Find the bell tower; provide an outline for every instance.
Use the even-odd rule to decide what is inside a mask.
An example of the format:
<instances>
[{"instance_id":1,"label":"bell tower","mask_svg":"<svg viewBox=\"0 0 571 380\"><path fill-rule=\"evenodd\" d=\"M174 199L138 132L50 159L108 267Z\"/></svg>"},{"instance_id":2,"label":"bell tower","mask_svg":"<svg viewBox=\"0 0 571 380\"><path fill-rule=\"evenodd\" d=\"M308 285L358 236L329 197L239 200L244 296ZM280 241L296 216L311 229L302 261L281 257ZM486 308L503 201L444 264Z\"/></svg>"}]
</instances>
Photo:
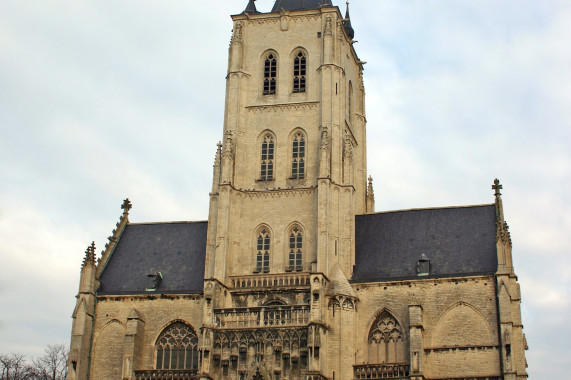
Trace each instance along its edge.
<instances>
[{"instance_id":1,"label":"bell tower","mask_svg":"<svg viewBox=\"0 0 571 380\"><path fill-rule=\"evenodd\" d=\"M216 372L232 371L232 348L226 354L217 328L230 321L219 311L237 307L262 308L253 318L267 326L267 317L293 322L297 318L295 334L304 337L293 347L272 343L271 355L267 351L269 346L262 342L251 352L244 346L243 372L279 374L284 379L309 371L320 373L326 365L327 355L319 353L319 344L313 346L324 323L328 277L335 267L335 276L351 277L355 254L355 215L368 212L366 157L366 127L363 76L363 65L353 47L354 32L347 12L345 18L331 0L277 0L269 13L258 12L254 1L250 0L244 12L233 17L233 31L229 51L223 136L216 153L210 202L205 279L205 330L214 343L221 347L203 367ZM239 348L234 360L241 362Z\"/></svg>"},{"instance_id":2,"label":"bell tower","mask_svg":"<svg viewBox=\"0 0 571 380\"><path fill-rule=\"evenodd\" d=\"M276 273L299 270L328 273L335 263L350 277L354 259L354 215L367 212L366 129L362 64L353 47L353 30L350 23L330 1L306 1L300 10L297 1L278 0L270 13L259 13L251 0L244 12L232 17L234 25L229 51L223 138L216 155L209 220L207 269L205 277L226 283L230 276L252 273ZM301 235L301 257L294 257L291 266L289 240L292 231L297 228ZM262 248L258 249L258 236L262 236ZM262 254L260 265L258 251Z\"/></svg>"}]
</instances>

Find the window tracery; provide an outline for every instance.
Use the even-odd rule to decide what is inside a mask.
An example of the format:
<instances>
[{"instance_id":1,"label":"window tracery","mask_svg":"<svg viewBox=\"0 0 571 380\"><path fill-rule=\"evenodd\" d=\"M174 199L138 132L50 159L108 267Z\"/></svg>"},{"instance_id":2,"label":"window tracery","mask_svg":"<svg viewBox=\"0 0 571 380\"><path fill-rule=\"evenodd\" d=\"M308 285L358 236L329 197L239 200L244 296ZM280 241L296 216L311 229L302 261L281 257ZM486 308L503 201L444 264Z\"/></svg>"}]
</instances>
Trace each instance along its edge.
<instances>
[{"instance_id":1,"label":"window tracery","mask_svg":"<svg viewBox=\"0 0 571 380\"><path fill-rule=\"evenodd\" d=\"M289 242L289 270L293 270L302 271L302 254L303 238L301 230L296 226L290 231Z\"/></svg>"},{"instance_id":2,"label":"window tracery","mask_svg":"<svg viewBox=\"0 0 571 380\"><path fill-rule=\"evenodd\" d=\"M269 232L267 228L262 228L258 234L256 246L257 246L256 265L256 272L269 272L270 261L270 257L271 237Z\"/></svg>"},{"instance_id":3,"label":"window tracery","mask_svg":"<svg viewBox=\"0 0 571 380\"><path fill-rule=\"evenodd\" d=\"M274 176L274 155L275 145L273 136L269 132L262 138L261 149L261 157L260 176L260 180L265 181L273 180Z\"/></svg>"},{"instance_id":4,"label":"window tracery","mask_svg":"<svg viewBox=\"0 0 571 380\"><path fill-rule=\"evenodd\" d=\"M303 51L299 51L294 59L294 69L293 92L295 93L306 92L306 57Z\"/></svg>"},{"instance_id":5,"label":"window tracery","mask_svg":"<svg viewBox=\"0 0 571 380\"><path fill-rule=\"evenodd\" d=\"M404 352L403 331L400 325L396 319L392 314L385 310L377 317L370 330L368 339L369 351L369 361L373 363L396 362L404 360Z\"/></svg>"},{"instance_id":6,"label":"window tracery","mask_svg":"<svg viewBox=\"0 0 571 380\"><path fill-rule=\"evenodd\" d=\"M168 370L175 369L197 369L199 361L198 350L198 338L192 327L182 322L175 322L166 328L159 337L156 344L156 369L164 369Z\"/></svg>"},{"instance_id":7,"label":"window tracery","mask_svg":"<svg viewBox=\"0 0 571 380\"><path fill-rule=\"evenodd\" d=\"M302 132L298 132L293 136L292 147L292 162L291 179L300 179L305 177L305 137Z\"/></svg>"},{"instance_id":8,"label":"window tracery","mask_svg":"<svg viewBox=\"0 0 571 380\"><path fill-rule=\"evenodd\" d=\"M265 95L276 94L277 66L277 61L276 57L274 53L270 53L266 58L264 64L264 77L263 94Z\"/></svg>"}]
</instances>

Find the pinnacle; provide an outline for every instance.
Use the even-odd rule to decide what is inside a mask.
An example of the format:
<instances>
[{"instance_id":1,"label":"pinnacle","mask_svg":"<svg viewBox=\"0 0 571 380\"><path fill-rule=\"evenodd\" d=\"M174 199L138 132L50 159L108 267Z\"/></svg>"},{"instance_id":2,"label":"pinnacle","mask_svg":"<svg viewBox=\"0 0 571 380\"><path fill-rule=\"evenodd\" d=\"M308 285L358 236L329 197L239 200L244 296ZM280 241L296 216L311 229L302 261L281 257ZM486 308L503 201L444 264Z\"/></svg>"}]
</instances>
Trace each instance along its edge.
<instances>
[{"instance_id":1,"label":"pinnacle","mask_svg":"<svg viewBox=\"0 0 571 380\"><path fill-rule=\"evenodd\" d=\"M96 260L95 259L95 244L93 241L87 248L85 252L85 256L82 264L82 268L83 268L87 265L94 265Z\"/></svg>"}]
</instances>

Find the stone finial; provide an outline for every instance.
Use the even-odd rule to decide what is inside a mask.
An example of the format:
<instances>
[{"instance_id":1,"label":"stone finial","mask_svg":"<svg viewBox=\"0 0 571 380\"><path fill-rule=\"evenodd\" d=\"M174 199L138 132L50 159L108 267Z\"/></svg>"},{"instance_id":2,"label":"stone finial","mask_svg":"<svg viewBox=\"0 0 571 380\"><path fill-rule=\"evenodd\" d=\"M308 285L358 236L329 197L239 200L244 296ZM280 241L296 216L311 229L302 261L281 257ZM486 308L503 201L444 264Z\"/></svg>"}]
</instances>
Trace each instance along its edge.
<instances>
[{"instance_id":1,"label":"stone finial","mask_svg":"<svg viewBox=\"0 0 571 380\"><path fill-rule=\"evenodd\" d=\"M493 186L492 184L492 189L494 190L496 210L496 214L497 220L501 223L505 222L504 221L503 206L502 201L501 194L500 190L504 188L503 187L500 183L499 179L495 178Z\"/></svg>"},{"instance_id":2,"label":"stone finial","mask_svg":"<svg viewBox=\"0 0 571 380\"><path fill-rule=\"evenodd\" d=\"M373 180L372 176L369 176L368 179L368 186L367 193L369 197L374 199L373 181Z\"/></svg>"},{"instance_id":3,"label":"stone finial","mask_svg":"<svg viewBox=\"0 0 571 380\"><path fill-rule=\"evenodd\" d=\"M123 213L124 215L128 215L129 214L129 210L132 209L132 204L128 198L126 198L123 202L122 206L121 204L121 209L123 209Z\"/></svg>"},{"instance_id":4,"label":"stone finial","mask_svg":"<svg viewBox=\"0 0 571 380\"><path fill-rule=\"evenodd\" d=\"M82 264L82 268L83 268L87 265L94 265L96 262L95 255L95 251L96 247L94 242L92 242L87 248L85 252L85 256Z\"/></svg>"},{"instance_id":5,"label":"stone finial","mask_svg":"<svg viewBox=\"0 0 571 380\"><path fill-rule=\"evenodd\" d=\"M499 179L496 178L494 181L494 184L492 185L492 189L495 190L495 196L496 198L501 197L501 193L500 190L504 188L503 187L500 183Z\"/></svg>"},{"instance_id":6,"label":"stone finial","mask_svg":"<svg viewBox=\"0 0 571 380\"><path fill-rule=\"evenodd\" d=\"M366 202L367 212L369 213L373 213L375 208L374 206L375 202L375 199L373 187L373 180L372 176L368 176L368 185L366 195Z\"/></svg>"},{"instance_id":7,"label":"stone finial","mask_svg":"<svg viewBox=\"0 0 571 380\"><path fill-rule=\"evenodd\" d=\"M217 148L215 158L214 167L220 166L221 165L222 149L222 143L220 140L217 144Z\"/></svg>"}]
</instances>

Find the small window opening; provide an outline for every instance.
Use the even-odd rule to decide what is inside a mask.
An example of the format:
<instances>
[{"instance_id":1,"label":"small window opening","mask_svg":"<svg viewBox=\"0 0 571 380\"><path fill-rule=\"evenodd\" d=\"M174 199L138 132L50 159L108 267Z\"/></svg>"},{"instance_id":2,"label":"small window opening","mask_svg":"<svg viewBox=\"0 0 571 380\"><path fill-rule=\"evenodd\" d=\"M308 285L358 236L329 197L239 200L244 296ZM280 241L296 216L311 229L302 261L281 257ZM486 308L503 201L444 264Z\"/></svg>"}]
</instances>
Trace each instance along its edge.
<instances>
[{"instance_id":1,"label":"small window opening","mask_svg":"<svg viewBox=\"0 0 571 380\"><path fill-rule=\"evenodd\" d=\"M276 92L277 65L277 61L274 54L269 54L265 61L264 68L264 81L263 94L266 95L275 94Z\"/></svg>"},{"instance_id":2,"label":"small window opening","mask_svg":"<svg viewBox=\"0 0 571 380\"><path fill-rule=\"evenodd\" d=\"M270 237L269 233L266 229L262 229L259 234L257 240L257 244L256 267L255 272L262 272L266 273L269 272L270 250Z\"/></svg>"},{"instance_id":3,"label":"small window opening","mask_svg":"<svg viewBox=\"0 0 571 380\"><path fill-rule=\"evenodd\" d=\"M264 181L268 181L273 179L274 169L274 140L271 134L268 133L264 136L261 147L261 161L260 176L260 180Z\"/></svg>"},{"instance_id":4,"label":"small window opening","mask_svg":"<svg viewBox=\"0 0 571 380\"><path fill-rule=\"evenodd\" d=\"M305 142L304 135L299 131L294 137L292 144L292 168L291 179L299 179L304 178L305 170L305 161L304 163L305 155Z\"/></svg>"},{"instance_id":5,"label":"small window opening","mask_svg":"<svg viewBox=\"0 0 571 380\"><path fill-rule=\"evenodd\" d=\"M294 73L293 92L296 93L301 92L305 92L306 88L306 58L303 52L301 50L297 55L294 60Z\"/></svg>"},{"instance_id":6,"label":"small window opening","mask_svg":"<svg viewBox=\"0 0 571 380\"><path fill-rule=\"evenodd\" d=\"M145 290L149 292L156 291L160 285L163 277L161 273L153 270L147 276L147 286Z\"/></svg>"},{"instance_id":7,"label":"small window opening","mask_svg":"<svg viewBox=\"0 0 571 380\"><path fill-rule=\"evenodd\" d=\"M420 258L417 261L417 275L420 276L426 276L430 275L430 261L425 254L422 254Z\"/></svg>"},{"instance_id":8,"label":"small window opening","mask_svg":"<svg viewBox=\"0 0 571 380\"><path fill-rule=\"evenodd\" d=\"M289 241L289 270L293 270L302 271L302 234L298 227L294 227L294 228L290 234Z\"/></svg>"}]
</instances>

